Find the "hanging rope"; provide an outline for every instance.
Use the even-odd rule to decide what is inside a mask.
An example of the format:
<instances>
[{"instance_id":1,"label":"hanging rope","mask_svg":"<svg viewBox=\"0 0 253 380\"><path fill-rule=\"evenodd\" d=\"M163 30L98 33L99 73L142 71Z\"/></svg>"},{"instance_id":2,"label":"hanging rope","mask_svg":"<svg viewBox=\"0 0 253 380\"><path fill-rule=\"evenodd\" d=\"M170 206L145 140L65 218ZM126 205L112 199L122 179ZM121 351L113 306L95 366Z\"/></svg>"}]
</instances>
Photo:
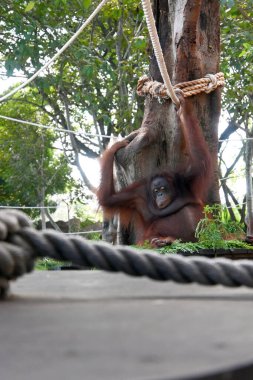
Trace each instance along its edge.
<instances>
[{"instance_id":1,"label":"hanging rope","mask_svg":"<svg viewBox=\"0 0 253 380\"><path fill-rule=\"evenodd\" d=\"M122 272L132 276L145 276L154 280L165 281L174 281L178 283L197 283L203 285L212 285L219 284L229 287L238 287L242 285L253 288L253 263L246 260L233 261L226 259L209 259L201 257L194 257L186 258L174 254L163 256L148 250L141 251L124 246L115 247L102 242L88 241L80 237L67 236L52 230L36 231L32 226L30 219L20 211L0 211L0 296L5 296L8 289L8 282L32 270L36 258L47 257L63 261L68 261L81 266L92 267L112 272Z\"/></svg>"},{"instance_id":2,"label":"hanging rope","mask_svg":"<svg viewBox=\"0 0 253 380\"><path fill-rule=\"evenodd\" d=\"M48 62L35 73L26 81L19 86L15 88L11 91L2 97L0 98L0 102L2 102L7 99L9 98L20 90L22 89L34 80L42 72L47 68L65 51L75 40L87 26L93 19L104 5L109 1L107 0L102 0L101 2L93 12L84 23L67 42Z\"/></svg>"},{"instance_id":3,"label":"hanging rope","mask_svg":"<svg viewBox=\"0 0 253 380\"><path fill-rule=\"evenodd\" d=\"M147 25L156 58L164 83L160 83L152 80L146 76L144 76L138 81L137 90L137 95L144 96L148 94L154 97L161 98L170 99L179 107L180 103L175 90L182 90L184 97L195 95L204 91L204 92L209 93L214 90L219 86L224 86L224 77L223 73L213 74L207 74L204 78L188 82L181 83L174 86L172 86L168 72L165 63L160 43L155 24L155 22L151 6L150 0L142 0L142 3Z\"/></svg>"},{"instance_id":4,"label":"hanging rope","mask_svg":"<svg viewBox=\"0 0 253 380\"><path fill-rule=\"evenodd\" d=\"M196 95L202 92L209 93L215 89L220 86L224 86L225 82L223 73L220 72L214 75L212 74L208 74L203 78L191 81L185 82L180 83L174 86L174 90L180 89L185 97ZM139 79L137 87L137 94L141 96L145 96L149 94L153 97L157 98L170 99L170 94L164 84L156 81L152 81L148 76L144 76Z\"/></svg>"},{"instance_id":5,"label":"hanging rope","mask_svg":"<svg viewBox=\"0 0 253 380\"><path fill-rule=\"evenodd\" d=\"M142 4L150 37L151 39L154 51L161 74L166 88L170 98L177 107L179 107L180 103L178 98L172 85L168 74L163 55L160 43L155 24L155 22L150 2L150 0L142 0Z\"/></svg>"}]
</instances>

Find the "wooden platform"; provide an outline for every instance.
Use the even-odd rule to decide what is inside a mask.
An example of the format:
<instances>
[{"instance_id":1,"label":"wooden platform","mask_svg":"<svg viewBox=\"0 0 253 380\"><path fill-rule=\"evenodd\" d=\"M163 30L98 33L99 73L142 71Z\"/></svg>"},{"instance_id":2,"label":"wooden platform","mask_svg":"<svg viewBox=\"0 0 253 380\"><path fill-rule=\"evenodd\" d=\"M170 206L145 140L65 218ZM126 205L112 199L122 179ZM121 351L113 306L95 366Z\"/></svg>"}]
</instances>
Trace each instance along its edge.
<instances>
[{"instance_id":1,"label":"wooden platform","mask_svg":"<svg viewBox=\"0 0 253 380\"><path fill-rule=\"evenodd\" d=\"M0 305L0 378L4 380L122 380L209 379L253 379L253 290L245 288L233 289L224 288L220 286L206 287L195 285L179 285L168 282L155 282L148 279L133 278L120 274L110 274L98 271L60 271L50 272L42 271L27 275L12 284L10 297Z\"/></svg>"}]
</instances>

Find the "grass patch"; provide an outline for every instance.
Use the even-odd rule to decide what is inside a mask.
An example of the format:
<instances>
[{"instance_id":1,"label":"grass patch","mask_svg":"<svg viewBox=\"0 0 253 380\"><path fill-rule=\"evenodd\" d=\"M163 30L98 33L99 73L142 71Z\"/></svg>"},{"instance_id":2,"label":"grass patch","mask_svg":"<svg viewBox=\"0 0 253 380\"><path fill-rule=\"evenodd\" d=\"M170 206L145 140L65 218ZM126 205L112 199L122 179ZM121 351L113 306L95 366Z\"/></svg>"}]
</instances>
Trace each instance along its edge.
<instances>
[{"instance_id":1,"label":"grass patch","mask_svg":"<svg viewBox=\"0 0 253 380\"><path fill-rule=\"evenodd\" d=\"M212 242L209 243L205 241L204 243L200 242L198 242L192 243L194 242L183 243L179 241L174 242L169 246L164 247L156 249L159 253L164 254L171 254L180 252L191 253L197 253L202 250L204 249L208 249L212 250L221 248L226 249L242 249L253 250L253 246L248 244L245 242L237 240L225 240L227 241L223 241L222 247L214 247Z\"/></svg>"},{"instance_id":2,"label":"grass patch","mask_svg":"<svg viewBox=\"0 0 253 380\"><path fill-rule=\"evenodd\" d=\"M58 270L61 266L70 264L69 262L65 262L52 259L48 258L44 258L36 260L35 269L36 270Z\"/></svg>"}]
</instances>

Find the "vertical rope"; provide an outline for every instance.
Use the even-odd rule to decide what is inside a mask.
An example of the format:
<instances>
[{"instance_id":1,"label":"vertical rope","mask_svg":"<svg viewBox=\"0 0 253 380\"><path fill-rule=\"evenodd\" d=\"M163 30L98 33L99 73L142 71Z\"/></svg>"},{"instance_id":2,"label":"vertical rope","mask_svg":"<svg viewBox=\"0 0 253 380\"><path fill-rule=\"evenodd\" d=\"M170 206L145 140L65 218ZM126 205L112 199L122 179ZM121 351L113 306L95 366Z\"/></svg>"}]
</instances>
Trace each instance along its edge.
<instances>
[{"instance_id":1,"label":"vertical rope","mask_svg":"<svg viewBox=\"0 0 253 380\"><path fill-rule=\"evenodd\" d=\"M170 97L174 104L178 107L179 107L180 103L178 97L177 97L170 80L165 63L160 43L156 28L153 14L150 2L150 0L142 0L142 4L145 16L148 29L152 43L154 51L160 71L165 85L168 91Z\"/></svg>"}]
</instances>

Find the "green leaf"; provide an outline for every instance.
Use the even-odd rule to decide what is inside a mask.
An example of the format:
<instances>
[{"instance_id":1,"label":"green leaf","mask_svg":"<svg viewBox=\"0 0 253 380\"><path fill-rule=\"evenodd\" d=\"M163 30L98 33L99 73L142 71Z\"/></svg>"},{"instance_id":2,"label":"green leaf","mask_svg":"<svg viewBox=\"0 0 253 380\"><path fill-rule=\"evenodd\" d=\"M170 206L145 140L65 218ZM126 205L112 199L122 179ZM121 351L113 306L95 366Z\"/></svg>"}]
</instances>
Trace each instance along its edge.
<instances>
[{"instance_id":1,"label":"green leaf","mask_svg":"<svg viewBox=\"0 0 253 380\"><path fill-rule=\"evenodd\" d=\"M244 50L239 54L239 57L247 56L248 54L248 52Z\"/></svg>"},{"instance_id":2,"label":"green leaf","mask_svg":"<svg viewBox=\"0 0 253 380\"><path fill-rule=\"evenodd\" d=\"M244 44L243 42L243 46L246 48L244 49L250 49L251 48L251 44L247 42L246 42Z\"/></svg>"},{"instance_id":3,"label":"green leaf","mask_svg":"<svg viewBox=\"0 0 253 380\"><path fill-rule=\"evenodd\" d=\"M89 65L85 66L82 70L82 73L87 77L89 78L92 77L93 73L94 69L93 71L93 66Z\"/></svg>"},{"instance_id":4,"label":"green leaf","mask_svg":"<svg viewBox=\"0 0 253 380\"><path fill-rule=\"evenodd\" d=\"M141 35L140 37L134 38L134 42L133 44L135 48L140 49L144 49L146 46L146 39L144 39Z\"/></svg>"},{"instance_id":5,"label":"green leaf","mask_svg":"<svg viewBox=\"0 0 253 380\"><path fill-rule=\"evenodd\" d=\"M83 5L85 9L89 8L89 7L91 4L91 0L83 0Z\"/></svg>"},{"instance_id":6,"label":"green leaf","mask_svg":"<svg viewBox=\"0 0 253 380\"><path fill-rule=\"evenodd\" d=\"M29 12L30 11L34 8L35 4L35 2L34 1L30 1L27 5L25 9L25 12Z\"/></svg>"}]
</instances>

